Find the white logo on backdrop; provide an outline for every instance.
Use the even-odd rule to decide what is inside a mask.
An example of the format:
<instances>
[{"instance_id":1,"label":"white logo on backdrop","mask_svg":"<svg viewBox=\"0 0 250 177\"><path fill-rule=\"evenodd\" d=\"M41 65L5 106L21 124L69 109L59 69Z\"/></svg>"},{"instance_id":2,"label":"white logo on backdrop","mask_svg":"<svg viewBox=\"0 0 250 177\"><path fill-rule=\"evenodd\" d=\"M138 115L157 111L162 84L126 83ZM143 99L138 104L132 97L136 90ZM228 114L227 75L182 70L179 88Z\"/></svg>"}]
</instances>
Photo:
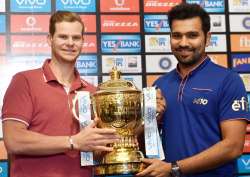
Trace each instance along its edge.
<instances>
[{"instance_id":1,"label":"white logo on backdrop","mask_svg":"<svg viewBox=\"0 0 250 177\"><path fill-rule=\"evenodd\" d=\"M36 5L41 5L39 6L44 5L46 4L46 0L16 0L17 4L21 6L22 5L33 5L31 6Z\"/></svg>"},{"instance_id":2,"label":"white logo on backdrop","mask_svg":"<svg viewBox=\"0 0 250 177\"><path fill-rule=\"evenodd\" d=\"M226 29L225 24L225 15L210 15L211 19L211 32L225 32Z\"/></svg>"},{"instance_id":3,"label":"white logo on backdrop","mask_svg":"<svg viewBox=\"0 0 250 177\"><path fill-rule=\"evenodd\" d=\"M5 5L6 1L4 0L0 0L0 12L5 12Z\"/></svg>"},{"instance_id":4,"label":"white logo on backdrop","mask_svg":"<svg viewBox=\"0 0 250 177\"><path fill-rule=\"evenodd\" d=\"M60 1L64 4L62 5L86 5L84 6L89 5L91 4L91 0L62 0Z\"/></svg>"},{"instance_id":5,"label":"white logo on backdrop","mask_svg":"<svg viewBox=\"0 0 250 177\"><path fill-rule=\"evenodd\" d=\"M125 4L125 0L115 0L116 7L117 6L123 6Z\"/></svg>"},{"instance_id":6,"label":"white logo on backdrop","mask_svg":"<svg viewBox=\"0 0 250 177\"><path fill-rule=\"evenodd\" d=\"M36 18L32 16L30 16L26 18L26 22L27 26L32 27L34 27L36 23Z\"/></svg>"}]
</instances>

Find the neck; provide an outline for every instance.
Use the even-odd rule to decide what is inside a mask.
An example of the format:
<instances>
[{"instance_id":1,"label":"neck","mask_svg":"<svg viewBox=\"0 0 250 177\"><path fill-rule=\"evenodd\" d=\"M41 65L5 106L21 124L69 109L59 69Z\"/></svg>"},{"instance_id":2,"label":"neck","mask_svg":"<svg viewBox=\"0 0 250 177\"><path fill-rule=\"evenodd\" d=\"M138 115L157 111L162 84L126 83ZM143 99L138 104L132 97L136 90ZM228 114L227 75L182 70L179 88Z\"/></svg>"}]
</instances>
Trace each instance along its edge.
<instances>
[{"instance_id":1,"label":"neck","mask_svg":"<svg viewBox=\"0 0 250 177\"><path fill-rule=\"evenodd\" d=\"M206 59L207 55L204 55L204 57L203 55L199 61L192 65L184 65L179 63L179 71L183 79L185 77L192 71L196 68Z\"/></svg>"},{"instance_id":2,"label":"neck","mask_svg":"<svg viewBox=\"0 0 250 177\"><path fill-rule=\"evenodd\" d=\"M57 79L59 83L63 85L63 86L70 87L75 77L74 70L74 63L71 63L61 62L57 60L52 58L51 62L50 63L50 67L53 73Z\"/></svg>"}]
</instances>

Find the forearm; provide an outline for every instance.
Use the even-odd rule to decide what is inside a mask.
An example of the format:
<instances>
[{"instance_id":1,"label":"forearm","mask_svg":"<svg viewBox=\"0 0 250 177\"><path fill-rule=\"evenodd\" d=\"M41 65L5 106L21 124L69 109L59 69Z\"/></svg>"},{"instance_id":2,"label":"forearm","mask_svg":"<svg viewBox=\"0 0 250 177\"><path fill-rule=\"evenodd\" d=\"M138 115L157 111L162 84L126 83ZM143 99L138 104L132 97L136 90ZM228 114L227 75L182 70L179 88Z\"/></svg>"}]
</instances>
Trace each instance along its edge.
<instances>
[{"instance_id":1,"label":"forearm","mask_svg":"<svg viewBox=\"0 0 250 177\"><path fill-rule=\"evenodd\" d=\"M14 154L39 155L49 155L61 153L67 151L71 149L72 145L74 150L85 151L111 151L114 149L105 145L112 144L116 142L120 141L120 137L116 133L114 129L103 128L103 129L96 128L96 123L94 122L89 125L76 134L71 137L71 141L69 141L69 136L50 136L32 131L27 129L26 125L17 121L8 121L4 121L3 125L3 129L4 141L8 152Z\"/></svg>"},{"instance_id":2,"label":"forearm","mask_svg":"<svg viewBox=\"0 0 250 177\"><path fill-rule=\"evenodd\" d=\"M208 149L196 155L186 159L178 161L178 165L179 165L181 170L184 174L188 174L202 172L212 169L213 169L226 163L236 158L240 155L242 151L242 147L240 145L232 143L228 141L224 140L225 141L221 141Z\"/></svg>"},{"instance_id":3,"label":"forearm","mask_svg":"<svg viewBox=\"0 0 250 177\"><path fill-rule=\"evenodd\" d=\"M239 119L225 121L221 122L220 127L221 125L221 130L222 140L217 143L214 145L198 154L186 159L182 160L181 160L177 163L181 166L180 167L184 174L187 173L187 174L200 172L212 169L220 166L236 158L241 155L243 148L245 139L246 127L247 123L239 118Z\"/></svg>"},{"instance_id":4,"label":"forearm","mask_svg":"<svg viewBox=\"0 0 250 177\"><path fill-rule=\"evenodd\" d=\"M24 129L17 128L14 132L10 130L8 130L12 127L4 126L3 125L4 139L5 143L8 153L15 154L36 155L48 155L61 153L69 150L70 148L69 137L67 136L49 136Z\"/></svg>"}]
</instances>

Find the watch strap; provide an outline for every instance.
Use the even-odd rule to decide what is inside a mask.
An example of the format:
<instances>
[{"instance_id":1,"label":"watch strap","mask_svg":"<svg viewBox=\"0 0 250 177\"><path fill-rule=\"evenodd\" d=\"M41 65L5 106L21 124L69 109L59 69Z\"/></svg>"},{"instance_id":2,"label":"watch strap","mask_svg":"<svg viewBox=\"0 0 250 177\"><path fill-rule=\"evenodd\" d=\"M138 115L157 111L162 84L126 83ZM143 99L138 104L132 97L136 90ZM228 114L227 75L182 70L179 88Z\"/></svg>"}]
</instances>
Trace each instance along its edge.
<instances>
[{"instance_id":1,"label":"watch strap","mask_svg":"<svg viewBox=\"0 0 250 177\"><path fill-rule=\"evenodd\" d=\"M171 165L171 173L170 171L171 177L181 177L181 171L179 166L176 161L174 162L172 162Z\"/></svg>"}]
</instances>

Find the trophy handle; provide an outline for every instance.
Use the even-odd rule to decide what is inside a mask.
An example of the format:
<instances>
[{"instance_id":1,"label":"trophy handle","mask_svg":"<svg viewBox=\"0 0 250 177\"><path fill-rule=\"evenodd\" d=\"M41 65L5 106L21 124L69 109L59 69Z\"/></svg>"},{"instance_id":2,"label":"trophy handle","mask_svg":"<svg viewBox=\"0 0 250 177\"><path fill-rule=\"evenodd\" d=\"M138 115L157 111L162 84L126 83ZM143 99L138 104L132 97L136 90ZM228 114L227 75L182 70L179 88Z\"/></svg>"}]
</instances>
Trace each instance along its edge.
<instances>
[{"instance_id":1,"label":"trophy handle","mask_svg":"<svg viewBox=\"0 0 250 177\"><path fill-rule=\"evenodd\" d=\"M144 94L145 93L141 92L141 104L142 102L141 107L141 114L142 112L141 117L141 124L144 125L144 115L145 117L144 107L145 105Z\"/></svg>"},{"instance_id":2,"label":"trophy handle","mask_svg":"<svg viewBox=\"0 0 250 177\"><path fill-rule=\"evenodd\" d=\"M72 100L72 111L73 115L75 118L76 119L80 122L79 116L77 115L76 111L76 107L77 99L78 101L76 94Z\"/></svg>"}]
</instances>

